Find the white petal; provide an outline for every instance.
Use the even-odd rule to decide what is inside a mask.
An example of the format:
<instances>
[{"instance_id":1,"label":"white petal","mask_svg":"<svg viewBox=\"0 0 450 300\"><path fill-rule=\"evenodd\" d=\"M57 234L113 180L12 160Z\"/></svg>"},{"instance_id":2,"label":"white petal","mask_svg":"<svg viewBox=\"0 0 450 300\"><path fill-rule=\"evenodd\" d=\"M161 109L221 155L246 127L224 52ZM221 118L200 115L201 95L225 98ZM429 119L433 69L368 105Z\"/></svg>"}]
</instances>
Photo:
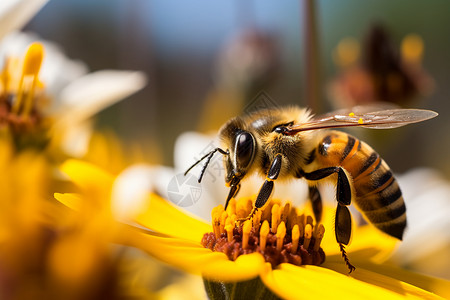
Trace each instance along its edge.
<instances>
[{"instance_id":1,"label":"white petal","mask_svg":"<svg viewBox=\"0 0 450 300\"><path fill-rule=\"evenodd\" d=\"M407 210L408 226L405 232L403 241L393 255L392 259L405 266L414 267L416 271L425 272L437 276L445 274L441 271L450 269L450 256L439 257L439 265L424 268L425 262L438 253L446 253L450 244L450 182L435 170L431 169L422 168L412 170L405 174L397 177L398 181L403 193Z\"/></svg>"},{"instance_id":2,"label":"white petal","mask_svg":"<svg viewBox=\"0 0 450 300\"><path fill-rule=\"evenodd\" d=\"M72 60L68 58L57 44L49 41L43 40L37 35L32 33L18 32L12 32L5 36L0 45L0 58L11 57L22 57L30 44L34 42L39 42L43 44L45 50L44 57L39 77L45 84L47 93L51 95L52 99L51 107L46 108L46 112L50 114L56 112L59 105L57 96L66 85L78 78L86 74L88 71L86 64L78 60ZM4 61L1 59L0 64Z\"/></svg>"},{"instance_id":3,"label":"white petal","mask_svg":"<svg viewBox=\"0 0 450 300\"><path fill-rule=\"evenodd\" d=\"M89 146L90 139L92 134L92 122L87 119L86 121L78 123L77 126L73 126L67 127L63 133L61 146L63 151L67 154L73 157L81 158L87 153Z\"/></svg>"},{"instance_id":4,"label":"white petal","mask_svg":"<svg viewBox=\"0 0 450 300\"><path fill-rule=\"evenodd\" d=\"M86 119L93 116L100 111L113 104L142 89L147 83L146 77L142 72L134 71L103 70L88 74L76 80L63 89L60 96L61 103L63 111L61 117L73 121Z\"/></svg>"},{"instance_id":5,"label":"white petal","mask_svg":"<svg viewBox=\"0 0 450 300\"><path fill-rule=\"evenodd\" d=\"M197 202L190 206L184 208L190 212L206 220L209 220L212 208L220 204L224 204L228 193L228 188L226 188L224 182L225 170L222 161L222 155L216 153L210 162L206 170L201 183L201 195ZM215 135L206 135L195 132L187 132L180 135L175 142L174 157L175 169L178 174L182 174L194 163L210 151L219 146ZM189 172L198 178L205 161L203 161Z\"/></svg>"},{"instance_id":6,"label":"white petal","mask_svg":"<svg viewBox=\"0 0 450 300\"><path fill-rule=\"evenodd\" d=\"M111 208L113 213L116 218L122 221L129 221L141 211L144 209L149 192L156 192L164 196L167 194L167 184L174 175L173 169L160 166L153 166L142 164L138 164L130 167L123 171L116 179L112 189Z\"/></svg>"},{"instance_id":7,"label":"white petal","mask_svg":"<svg viewBox=\"0 0 450 300\"><path fill-rule=\"evenodd\" d=\"M8 33L14 30L20 29L46 4L48 0L2 0L0 3L0 40Z\"/></svg>"}]
</instances>

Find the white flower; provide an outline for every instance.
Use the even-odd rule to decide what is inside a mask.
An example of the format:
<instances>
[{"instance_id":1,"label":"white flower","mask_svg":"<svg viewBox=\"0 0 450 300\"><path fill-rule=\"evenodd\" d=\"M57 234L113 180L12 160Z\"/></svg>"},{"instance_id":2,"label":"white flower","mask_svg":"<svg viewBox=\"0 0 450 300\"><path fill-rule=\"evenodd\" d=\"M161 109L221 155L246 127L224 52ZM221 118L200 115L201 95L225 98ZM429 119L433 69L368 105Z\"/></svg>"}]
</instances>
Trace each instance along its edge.
<instances>
[{"instance_id":1,"label":"white flower","mask_svg":"<svg viewBox=\"0 0 450 300\"><path fill-rule=\"evenodd\" d=\"M2 0L0 3L0 40L7 34L13 31L22 28L49 0Z\"/></svg>"},{"instance_id":2,"label":"white flower","mask_svg":"<svg viewBox=\"0 0 450 300\"><path fill-rule=\"evenodd\" d=\"M52 133L61 138L57 142L67 154L77 157L81 156L86 152L92 129L90 118L100 111L138 91L146 85L146 76L141 72L136 71L104 70L88 73L88 68L84 63L67 58L59 46L51 42L42 40L37 35L20 32L13 32L4 38L0 44L0 57L22 57L29 45L35 42L41 43L44 47L45 53L39 76L40 80L45 83L46 93L50 96L51 102L48 107L42 107L42 114L53 119Z\"/></svg>"}]
</instances>

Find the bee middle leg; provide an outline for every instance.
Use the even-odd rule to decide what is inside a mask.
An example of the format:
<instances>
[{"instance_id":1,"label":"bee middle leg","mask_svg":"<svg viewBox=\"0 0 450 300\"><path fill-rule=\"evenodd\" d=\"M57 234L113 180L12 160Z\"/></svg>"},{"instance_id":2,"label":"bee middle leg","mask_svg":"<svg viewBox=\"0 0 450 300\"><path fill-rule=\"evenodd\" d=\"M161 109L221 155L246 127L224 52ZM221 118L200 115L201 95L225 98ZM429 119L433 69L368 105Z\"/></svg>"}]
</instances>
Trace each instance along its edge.
<instances>
[{"instance_id":1,"label":"bee middle leg","mask_svg":"<svg viewBox=\"0 0 450 300\"><path fill-rule=\"evenodd\" d=\"M278 177L281 170L282 162L282 154L277 154L272 162L272 163L267 174L266 179L261 188L256 199L255 204L250 214L245 218L239 219L236 221L241 222L252 218L255 213L266 204L272 193L273 192L274 182Z\"/></svg>"},{"instance_id":2,"label":"bee middle leg","mask_svg":"<svg viewBox=\"0 0 450 300\"><path fill-rule=\"evenodd\" d=\"M323 211L323 206L321 196L319 191L317 187L315 186L310 186L309 189L309 198L312 205L312 207L315 219L318 224L321 220Z\"/></svg>"}]
</instances>

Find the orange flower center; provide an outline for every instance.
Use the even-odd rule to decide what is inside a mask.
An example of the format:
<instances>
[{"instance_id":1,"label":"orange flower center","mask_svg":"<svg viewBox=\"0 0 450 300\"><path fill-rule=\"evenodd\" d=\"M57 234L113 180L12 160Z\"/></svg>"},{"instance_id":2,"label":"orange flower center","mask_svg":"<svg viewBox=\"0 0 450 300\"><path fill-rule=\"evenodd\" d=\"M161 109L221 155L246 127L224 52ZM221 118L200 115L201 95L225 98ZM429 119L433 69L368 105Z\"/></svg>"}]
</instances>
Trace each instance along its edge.
<instances>
[{"instance_id":1,"label":"orange flower center","mask_svg":"<svg viewBox=\"0 0 450 300\"><path fill-rule=\"evenodd\" d=\"M255 252L261 253L267 261L274 267L281 263L289 263L297 265L321 265L325 260L325 254L320 245L325 230L323 224L314 224L312 217L303 213L288 202L282 206L278 200L273 200L265 207L259 210L249 219L242 222L239 220L248 217L252 210L252 199L246 198L237 200L231 199L226 211L221 204L212 210L212 221L213 232L205 233L201 242L205 248L225 253L231 260L235 260L238 256Z\"/></svg>"}]
</instances>

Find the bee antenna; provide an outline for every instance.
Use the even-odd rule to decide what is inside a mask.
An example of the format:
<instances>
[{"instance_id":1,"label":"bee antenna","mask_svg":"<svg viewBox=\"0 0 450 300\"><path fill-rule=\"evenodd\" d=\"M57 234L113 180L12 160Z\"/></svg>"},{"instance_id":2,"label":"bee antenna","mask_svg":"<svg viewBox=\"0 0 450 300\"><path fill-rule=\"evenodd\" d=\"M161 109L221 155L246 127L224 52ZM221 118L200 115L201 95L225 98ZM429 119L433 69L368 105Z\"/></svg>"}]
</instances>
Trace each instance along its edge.
<instances>
[{"instance_id":1,"label":"bee antenna","mask_svg":"<svg viewBox=\"0 0 450 300\"><path fill-rule=\"evenodd\" d=\"M184 175L185 177L190 170L191 170L198 164L205 159L206 159L206 161L202 168L198 181L200 183L203 177L207 167L214 154L215 154L218 150L220 154L227 155L229 154L228 151L225 151L220 148L216 148L214 149L205 155L197 161L185 171Z\"/></svg>"}]
</instances>

